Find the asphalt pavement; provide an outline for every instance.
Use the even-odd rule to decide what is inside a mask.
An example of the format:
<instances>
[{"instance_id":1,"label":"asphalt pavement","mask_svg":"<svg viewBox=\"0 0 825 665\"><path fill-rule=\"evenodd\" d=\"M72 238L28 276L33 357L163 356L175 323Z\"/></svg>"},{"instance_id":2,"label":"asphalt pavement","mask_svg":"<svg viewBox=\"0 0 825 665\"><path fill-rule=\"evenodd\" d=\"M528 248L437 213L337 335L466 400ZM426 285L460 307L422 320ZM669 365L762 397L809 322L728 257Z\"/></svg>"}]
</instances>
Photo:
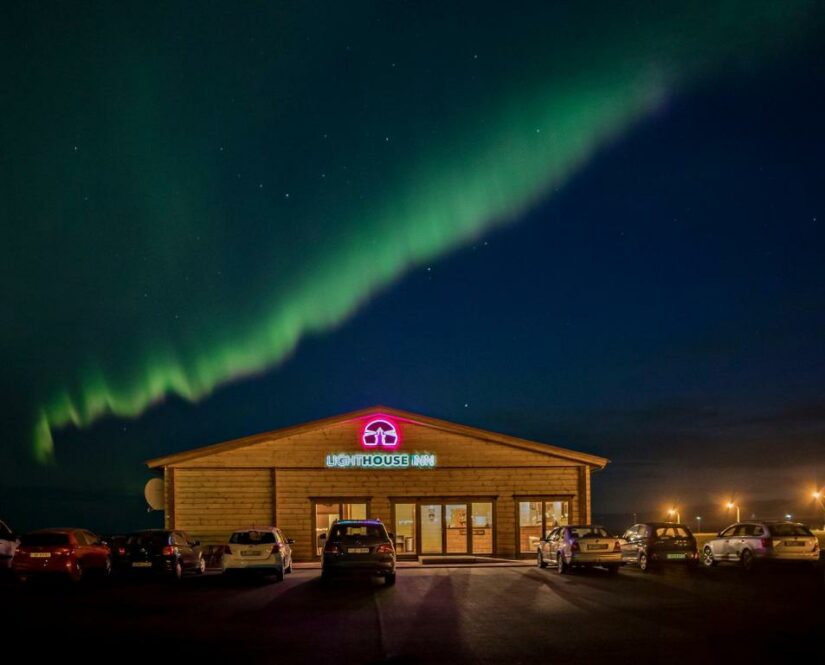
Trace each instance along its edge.
<instances>
[{"instance_id":1,"label":"asphalt pavement","mask_svg":"<svg viewBox=\"0 0 825 665\"><path fill-rule=\"evenodd\" d=\"M396 586L386 588L380 580L345 580L322 585L317 569L298 569L280 584L252 579L231 580L216 574L174 582L115 580L85 583L79 589L63 584L17 585L6 579L1 588L0 618L5 632L26 653L73 662L84 660L167 662L184 657L186 662L393 663L625 663L727 662L807 662L820 648L825 629L825 582L822 571L768 570L747 574L734 568L701 569L693 573L680 569L648 573L626 568L614 577L599 569L562 576L549 568L468 566L399 569Z\"/></svg>"}]
</instances>

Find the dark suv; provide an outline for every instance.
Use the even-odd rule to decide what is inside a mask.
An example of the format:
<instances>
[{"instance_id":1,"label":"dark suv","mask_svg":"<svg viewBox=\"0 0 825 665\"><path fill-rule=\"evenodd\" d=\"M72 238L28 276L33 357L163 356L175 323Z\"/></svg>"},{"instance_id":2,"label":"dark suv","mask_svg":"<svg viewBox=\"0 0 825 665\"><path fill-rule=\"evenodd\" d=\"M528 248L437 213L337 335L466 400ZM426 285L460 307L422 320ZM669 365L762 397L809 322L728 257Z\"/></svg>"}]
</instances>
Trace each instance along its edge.
<instances>
[{"instance_id":1,"label":"dark suv","mask_svg":"<svg viewBox=\"0 0 825 665\"><path fill-rule=\"evenodd\" d=\"M684 524L661 522L635 524L627 530L623 536L625 542L622 546L622 559L624 563L638 566L643 571L647 571L652 566L675 563L692 566L698 563L697 542L690 529Z\"/></svg>"},{"instance_id":2,"label":"dark suv","mask_svg":"<svg viewBox=\"0 0 825 665\"><path fill-rule=\"evenodd\" d=\"M338 520L331 526L326 538L323 550L322 571L321 577L324 582L338 575L355 574L383 576L387 585L395 584L396 577L396 555L392 535L388 533L383 523L377 520Z\"/></svg>"},{"instance_id":3,"label":"dark suv","mask_svg":"<svg viewBox=\"0 0 825 665\"><path fill-rule=\"evenodd\" d=\"M199 541L190 539L183 531L173 530L147 530L130 534L127 538L125 544L119 547L115 562L116 570L120 572L154 572L178 579L188 572L204 574L206 567Z\"/></svg>"}]
</instances>

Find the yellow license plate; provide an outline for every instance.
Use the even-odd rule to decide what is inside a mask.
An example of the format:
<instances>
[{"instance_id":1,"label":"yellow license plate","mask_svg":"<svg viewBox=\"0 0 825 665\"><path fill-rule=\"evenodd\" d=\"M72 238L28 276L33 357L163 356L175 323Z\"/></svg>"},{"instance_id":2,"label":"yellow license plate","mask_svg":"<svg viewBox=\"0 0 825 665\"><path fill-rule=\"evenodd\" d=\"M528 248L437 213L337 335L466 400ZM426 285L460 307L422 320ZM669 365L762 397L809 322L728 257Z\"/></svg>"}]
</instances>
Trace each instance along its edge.
<instances>
[{"instance_id":1,"label":"yellow license plate","mask_svg":"<svg viewBox=\"0 0 825 665\"><path fill-rule=\"evenodd\" d=\"M346 551L349 553L356 553L360 554L369 553L369 548L350 548Z\"/></svg>"},{"instance_id":2,"label":"yellow license plate","mask_svg":"<svg viewBox=\"0 0 825 665\"><path fill-rule=\"evenodd\" d=\"M45 552L36 552L29 555L33 558L49 558L51 557L51 553Z\"/></svg>"},{"instance_id":3,"label":"yellow license plate","mask_svg":"<svg viewBox=\"0 0 825 665\"><path fill-rule=\"evenodd\" d=\"M152 566L152 562L133 562L131 567L140 568L147 568Z\"/></svg>"}]
</instances>

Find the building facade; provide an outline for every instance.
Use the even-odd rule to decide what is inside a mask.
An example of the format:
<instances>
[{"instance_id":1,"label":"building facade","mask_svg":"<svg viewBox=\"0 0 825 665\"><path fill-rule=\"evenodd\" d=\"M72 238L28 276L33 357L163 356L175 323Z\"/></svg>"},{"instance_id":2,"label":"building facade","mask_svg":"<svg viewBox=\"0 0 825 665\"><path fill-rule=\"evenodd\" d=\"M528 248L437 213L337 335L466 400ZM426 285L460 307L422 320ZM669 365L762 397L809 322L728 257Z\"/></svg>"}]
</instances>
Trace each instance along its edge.
<instances>
[{"instance_id":1,"label":"building facade","mask_svg":"<svg viewBox=\"0 0 825 665\"><path fill-rule=\"evenodd\" d=\"M430 555L472 555L510 558L535 555L537 539L553 525L589 521L591 471L604 469L607 459L385 407L377 407L158 458L146 463L150 468L163 473L165 527L184 530L206 543L223 543L235 528L277 524L295 543L293 550L296 561L319 558L321 537L336 518L380 518L394 536L399 557Z\"/></svg>"}]
</instances>

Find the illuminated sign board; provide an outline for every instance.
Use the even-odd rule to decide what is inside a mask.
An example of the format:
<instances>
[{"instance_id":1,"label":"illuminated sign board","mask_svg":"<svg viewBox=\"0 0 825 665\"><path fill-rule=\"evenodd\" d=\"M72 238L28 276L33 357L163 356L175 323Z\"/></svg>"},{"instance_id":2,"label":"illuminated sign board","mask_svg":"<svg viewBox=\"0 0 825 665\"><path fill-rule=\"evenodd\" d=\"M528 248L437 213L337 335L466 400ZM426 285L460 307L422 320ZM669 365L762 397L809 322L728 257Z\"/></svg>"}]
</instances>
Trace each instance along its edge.
<instances>
[{"instance_id":1,"label":"illuminated sign board","mask_svg":"<svg viewBox=\"0 0 825 665\"><path fill-rule=\"evenodd\" d=\"M325 462L326 468L363 468L374 469L435 468L437 463L436 454L424 453L389 453L341 453L326 455Z\"/></svg>"},{"instance_id":2,"label":"illuminated sign board","mask_svg":"<svg viewBox=\"0 0 825 665\"><path fill-rule=\"evenodd\" d=\"M380 417L372 420L367 423L362 431L361 440L362 446L366 449L376 448L387 449L395 449L399 446L400 440L400 436L396 427L392 421L386 418Z\"/></svg>"}]
</instances>

